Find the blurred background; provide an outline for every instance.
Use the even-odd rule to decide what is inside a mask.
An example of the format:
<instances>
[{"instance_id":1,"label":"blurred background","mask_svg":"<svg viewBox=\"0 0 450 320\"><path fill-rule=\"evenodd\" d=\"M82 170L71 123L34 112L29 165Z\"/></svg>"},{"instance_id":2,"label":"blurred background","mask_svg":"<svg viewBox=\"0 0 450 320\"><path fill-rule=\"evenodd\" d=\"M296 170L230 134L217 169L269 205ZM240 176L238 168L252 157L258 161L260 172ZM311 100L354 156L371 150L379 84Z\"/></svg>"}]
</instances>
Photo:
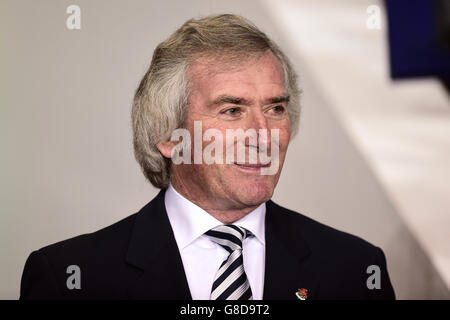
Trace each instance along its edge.
<instances>
[{"instance_id":1,"label":"blurred background","mask_svg":"<svg viewBox=\"0 0 450 320\"><path fill-rule=\"evenodd\" d=\"M382 248L386 255L392 283L399 299L450 299L450 101L447 89L449 69L449 9L445 1L399 0L339 0L220 1L216 0L174 1L1 0L0 8L0 299L16 299L19 295L20 279L26 258L33 250L70 237L95 231L136 212L158 192L146 181L133 157L130 113L133 94L150 61L154 48L189 18L218 13L236 13L250 19L280 45L290 58L300 76L303 92L300 131L289 147L286 164L274 197L276 202L335 228L357 235ZM71 4L80 8L80 30L71 18L74 11L66 11Z\"/></svg>"}]
</instances>

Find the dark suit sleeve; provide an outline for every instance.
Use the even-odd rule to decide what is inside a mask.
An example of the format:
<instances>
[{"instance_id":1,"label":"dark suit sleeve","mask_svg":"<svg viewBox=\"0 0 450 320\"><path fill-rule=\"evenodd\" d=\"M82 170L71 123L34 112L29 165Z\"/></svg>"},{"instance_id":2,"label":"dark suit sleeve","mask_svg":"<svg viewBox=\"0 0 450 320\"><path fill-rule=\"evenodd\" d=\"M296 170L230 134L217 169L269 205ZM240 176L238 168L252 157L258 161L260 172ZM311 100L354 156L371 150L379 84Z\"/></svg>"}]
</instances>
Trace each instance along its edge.
<instances>
[{"instance_id":1,"label":"dark suit sleeve","mask_svg":"<svg viewBox=\"0 0 450 320\"><path fill-rule=\"evenodd\" d=\"M33 251L26 261L21 281L20 296L20 300L47 299L61 299L60 292L56 279L51 269L51 267L45 255L39 251Z\"/></svg>"},{"instance_id":2,"label":"dark suit sleeve","mask_svg":"<svg viewBox=\"0 0 450 320\"><path fill-rule=\"evenodd\" d=\"M375 260L374 264L380 267L381 277L381 288L379 289L369 290L371 291L369 299L374 300L395 300L395 295L394 290L391 283L387 269L386 261L385 256L382 250L377 247L376 249Z\"/></svg>"}]
</instances>

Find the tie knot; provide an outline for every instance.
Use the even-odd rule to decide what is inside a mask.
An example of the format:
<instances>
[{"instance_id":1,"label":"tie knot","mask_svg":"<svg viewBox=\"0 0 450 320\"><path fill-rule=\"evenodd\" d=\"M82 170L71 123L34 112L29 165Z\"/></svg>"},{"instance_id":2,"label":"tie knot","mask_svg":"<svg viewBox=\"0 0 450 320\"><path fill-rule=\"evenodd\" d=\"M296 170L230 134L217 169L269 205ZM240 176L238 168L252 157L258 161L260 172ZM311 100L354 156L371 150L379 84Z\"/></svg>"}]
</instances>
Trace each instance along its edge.
<instances>
[{"instance_id":1,"label":"tie knot","mask_svg":"<svg viewBox=\"0 0 450 320\"><path fill-rule=\"evenodd\" d=\"M212 241L220 245L224 248L231 253L236 250L242 250L242 243L245 238L253 236L251 232L242 227L230 224L229 224L216 227L204 233L209 236Z\"/></svg>"}]
</instances>

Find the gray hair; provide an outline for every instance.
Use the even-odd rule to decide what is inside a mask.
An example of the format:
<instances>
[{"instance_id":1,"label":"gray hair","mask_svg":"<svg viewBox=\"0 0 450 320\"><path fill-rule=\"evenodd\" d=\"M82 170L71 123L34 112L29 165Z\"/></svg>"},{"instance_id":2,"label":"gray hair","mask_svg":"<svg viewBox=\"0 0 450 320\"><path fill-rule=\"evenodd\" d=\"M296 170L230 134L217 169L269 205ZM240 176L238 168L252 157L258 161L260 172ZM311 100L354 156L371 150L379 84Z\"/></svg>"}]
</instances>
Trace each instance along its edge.
<instances>
[{"instance_id":1,"label":"gray hair","mask_svg":"<svg viewBox=\"0 0 450 320\"><path fill-rule=\"evenodd\" d=\"M170 182L170 159L165 158L157 148L157 144L169 140L173 131L180 127L183 123L189 96L189 80L186 73L189 65L201 56L208 56L223 58L226 63L255 57L269 50L276 56L282 66L285 88L290 97L288 108L292 138L297 133L300 113L300 91L297 85L297 76L287 57L283 53L279 47L254 25L243 17L231 14L221 14L198 19L191 19L186 22L167 39L159 44L154 52L150 66L140 83L134 97L131 116L132 120L134 155L146 177L156 188L166 188Z\"/></svg>"}]
</instances>

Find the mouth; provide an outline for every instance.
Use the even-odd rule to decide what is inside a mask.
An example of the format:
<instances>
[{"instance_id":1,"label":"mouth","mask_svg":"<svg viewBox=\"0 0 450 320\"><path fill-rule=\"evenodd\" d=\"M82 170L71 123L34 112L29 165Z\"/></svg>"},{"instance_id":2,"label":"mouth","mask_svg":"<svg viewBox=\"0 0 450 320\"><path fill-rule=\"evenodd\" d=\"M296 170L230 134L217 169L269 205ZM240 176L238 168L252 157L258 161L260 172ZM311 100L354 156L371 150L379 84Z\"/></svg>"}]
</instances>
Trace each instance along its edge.
<instances>
[{"instance_id":1,"label":"mouth","mask_svg":"<svg viewBox=\"0 0 450 320\"><path fill-rule=\"evenodd\" d=\"M266 168L270 167L271 163L270 162L266 164L247 164L233 163L233 165L241 169L246 170L253 171L257 171L261 169L262 168Z\"/></svg>"}]
</instances>

